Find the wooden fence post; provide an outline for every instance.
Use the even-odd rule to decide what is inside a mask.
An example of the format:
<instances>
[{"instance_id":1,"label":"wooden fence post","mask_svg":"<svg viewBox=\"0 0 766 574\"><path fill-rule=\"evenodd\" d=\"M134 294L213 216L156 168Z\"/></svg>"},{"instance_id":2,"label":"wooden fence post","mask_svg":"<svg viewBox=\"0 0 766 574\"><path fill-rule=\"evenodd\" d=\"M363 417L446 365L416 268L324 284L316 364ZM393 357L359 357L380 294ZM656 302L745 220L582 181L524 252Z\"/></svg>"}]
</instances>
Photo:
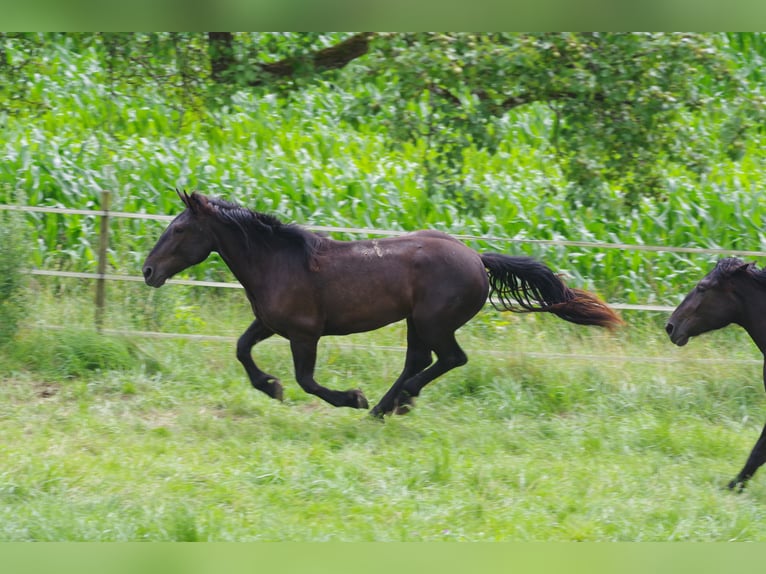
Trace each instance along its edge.
<instances>
[{"instance_id":1,"label":"wooden fence post","mask_svg":"<svg viewBox=\"0 0 766 574\"><path fill-rule=\"evenodd\" d=\"M95 322L97 331L101 332L103 325L103 320L105 305L105 285L106 281L105 277L107 262L107 257L109 238L109 224L110 192L106 190L102 190L101 195L101 208L104 213L101 215L100 226L100 239L98 251L97 272L95 302Z\"/></svg>"}]
</instances>

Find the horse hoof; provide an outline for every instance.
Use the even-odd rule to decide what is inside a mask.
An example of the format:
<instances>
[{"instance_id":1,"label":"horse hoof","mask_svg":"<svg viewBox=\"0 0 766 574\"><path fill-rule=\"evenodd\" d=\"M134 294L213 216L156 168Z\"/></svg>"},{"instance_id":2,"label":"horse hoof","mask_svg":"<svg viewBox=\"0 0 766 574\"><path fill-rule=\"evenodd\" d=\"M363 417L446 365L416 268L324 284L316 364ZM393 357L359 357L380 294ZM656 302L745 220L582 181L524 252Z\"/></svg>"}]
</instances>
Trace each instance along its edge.
<instances>
[{"instance_id":1,"label":"horse hoof","mask_svg":"<svg viewBox=\"0 0 766 574\"><path fill-rule=\"evenodd\" d=\"M380 403L378 403L368 413L370 417L383 421L386 414L382 408Z\"/></svg>"},{"instance_id":2,"label":"horse hoof","mask_svg":"<svg viewBox=\"0 0 766 574\"><path fill-rule=\"evenodd\" d=\"M276 379L270 380L271 392L271 396L282 403L284 399L283 394L283 388L280 382Z\"/></svg>"},{"instance_id":3,"label":"horse hoof","mask_svg":"<svg viewBox=\"0 0 766 574\"><path fill-rule=\"evenodd\" d=\"M394 412L394 414L399 415L405 415L407 414L413 409L414 405L412 404L404 404L406 405L401 405L397 406Z\"/></svg>"},{"instance_id":4,"label":"horse hoof","mask_svg":"<svg viewBox=\"0 0 766 574\"><path fill-rule=\"evenodd\" d=\"M735 479L730 481L727 486L728 490L733 491L740 493L744 491L746 485L746 481L739 479Z\"/></svg>"},{"instance_id":5,"label":"horse hoof","mask_svg":"<svg viewBox=\"0 0 766 574\"><path fill-rule=\"evenodd\" d=\"M415 397L409 394L404 390L398 397L396 406L393 412L397 415L403 415L407 414L414 408L415 404Z\"/></svg>"},{"instance_id":6,"label":"horse hoof","mask_svg":"<svg viewBox=\"0 0 766 574\"><path fill-rule=\"evenodd\" d=\"M352 401L351 407L359 409L369 409L369 404L367 400L362 391L358 389L354 389L347 392L351 395Z\"/></svg>"},{"instance_id":7,"label":"horse hoof","mask_svg":"<svg viewBox=\"0 0 766 574\"><path fill-rule=\"evenodd\" d=\"M374 409L368 412L368 418L377 422L383 423L385 422L385 418L383 413Z\"/></svg>"}]
</instances>

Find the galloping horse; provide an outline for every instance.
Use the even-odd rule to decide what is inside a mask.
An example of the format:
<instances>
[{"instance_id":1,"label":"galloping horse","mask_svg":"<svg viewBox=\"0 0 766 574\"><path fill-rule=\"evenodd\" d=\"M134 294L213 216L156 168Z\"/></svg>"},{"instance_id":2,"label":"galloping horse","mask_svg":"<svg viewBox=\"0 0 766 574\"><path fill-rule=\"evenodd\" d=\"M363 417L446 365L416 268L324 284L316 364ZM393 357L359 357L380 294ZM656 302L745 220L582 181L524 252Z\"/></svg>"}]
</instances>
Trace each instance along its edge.
<instances>
[{"instance_id":1,"label":"galloping horse","mask_svg":"<svg viewBox=\"0 0 766 574\"><path fill-rule=\"evenodd\" d=\"M186 208L167 227L145 261L143 272L147 286L160 287L175 274L206 259L213 250L218 253L244 288L256 318L237 342L237 355L255 388L280 401L284 392L278 379L257 367L250 354L253 345L277 333L290 341L296 379L303 389L335 406L369 408L362 390L336 391L321 386L313 379L319 337L369 331L403 319L407 322L407 348L404 370L370 414L379 417L392 412L405 413L426 384L468 360L455 338L455 331L472 318L484 305L491 291L496 308L522 312L550 312L572 323L613 327L622 322L612 309L592 294L567 287L550 269L530 257L514 257L491 253L480 254L443 232L424 230L392 238L342 242L313 233L299 226L280 222L277 218L197 193L178 193Z\"/></svg>"},{"instance_id":2,"label":"galloping horse","mask_svg":"<svg viewBox=\"0 0 766 574\"><path fill-rule=\"evenodd\" d=\"M674 344L684 346L690 338L712 330L719 329L733 323L743 327L764 355L764 383L766 387L766 269L758 270L754 263L746 263L737 258L726 258L719 261L713 270L704 277L685 298L672 314L666 325L666 331ZM729 489L743 489L756 470L766 462L766 425L763 430L743 468L735 478L728 483Z\"/></svg>"}]
</instances>

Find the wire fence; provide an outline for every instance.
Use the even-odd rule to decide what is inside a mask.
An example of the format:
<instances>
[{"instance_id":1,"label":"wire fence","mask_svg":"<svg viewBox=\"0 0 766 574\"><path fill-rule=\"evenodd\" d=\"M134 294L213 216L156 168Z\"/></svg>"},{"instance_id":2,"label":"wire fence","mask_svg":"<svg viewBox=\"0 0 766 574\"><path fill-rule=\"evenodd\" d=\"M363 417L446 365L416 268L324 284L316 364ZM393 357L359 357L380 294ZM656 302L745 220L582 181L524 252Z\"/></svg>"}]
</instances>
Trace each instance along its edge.
<instances>
[{"instance_id":1,"label":"wire fence","mask_svg":"<svg viewBox=\"0 0 766 574\"><path fill-rule=\"evenodd\" d=\"M757 250L736 250L717 248L684 247L660 245L632 244L615 242L601 242L555 239L535 239L515 237L481 236L462 234L454 234L456 238L465 241L483 241L505 243L518 243L547 246L573 247L591 249L610 249L664 253L675 253L751 257L766 257L766 252ZM81 209L47 206L24 206L0 204L0 210L9 210L30 213L38 213L98 217L102 218L102 230L108 229L109 218L137 219L170 222L174 216L143 213L112 211L108 209L109 201L109 192L103 192L102 205L108 207L103 209ZM104 281L144 282L144 277L137 276L107 273L100 269L98 273L77 272L43 269L32 269L27 272L33 275L95 280L103 294ZM328 233L339 233L370 236L391 236L404 235L407 231L372 228L332 226L305 226L314 231ZM181 279L170 279L168 284L204 287L242 289L240 283ZM669 313L675 308L667 305L615 303L608 303L615 309L622 310ZM105 253L108 241L108 232L102 238L100 250ZM101 314L98 308L103 306L103 302L97 302L97 315ZM99 258L101 263L105 263L105 256Z\"/></svg>"},{"instance_id":2,"label":"wire fence","mask_svg":"<svg viewBox=\"0 0 766 574\"><path fill-rule=\"evenodd\" d=\"M538 360L557 360L590 362L662 364L672 365L678 362L677 357L640 355L565 353L558 352L500 351L483 348L465 348L466 352L471 355L475 354L503 358ZM136 337L144 339L184 340L194 342L224 343L233 344L237 342L238 336L161 332L140 330L114 329L105 328L100 331L104 334L117 336ZM408 348L397 345L389 345L335 342L331 343L331 348L349 351L395 352L403 355ZM756 358L696 357L684 357L684 363L713 364L744 364L761 365L764 361ZM72 328L40 322L41 327L51 330L63 330ZM270 339L259 343L259 345L270 345L279 344L278 340Z\"/></svg>"},{"instance_id":3,"label":"wire fence","mask_svg":"<svg viewBox=\"0 0 766 574\"><path fill-rule=\"evenodd\" d=\"M452 236L465 241L481 241L507 243L523 243L527 244L602 249L613 249L633 251L697 254L746 257L766 257L766 251L754 250L740 250L720 248L708 248L604 242L549 239L536 239L516 237L480 236L465 234L455 234ZM168 222L173 220L175 216L129 212L120 212L104 210L91 210L36 206L17 206L0 204L0 210L9 210L33 213L46 213L149 220ZM408 233L409 231L335 226L315 226L307 225L308 229L319 232L332 233L343 233L363 235L396 236Z\"/></svg>"},{"instance_id":4,"label":"wire fence","mask_svg":"<svg viewBox=\"0 0 766 574\"><path fill-rule=\"evenodd\" d=\"M505 243L521 243L541 245L598 249L616 249L620 250L750 257L766 257L766 251L687 247L551 239L544 240L514 237L479 236L455 234L456 238L466 241L485 241ZM45 269L31 269L27 272L33 275L92 280L97 282L96 325L102 333L136 337L185 339L189 340L234 342L237 338L223 335L199 335L114 329L106 329L102 327L104 281L144 282L144 278L139 276L105 273L101 264L98 273L64 271ZM105 255L108 242L108 228L110 218L140 219L167 222L173 220L173 216L142 213L112 211L108 209L110 195L105 191L102 200L105 209L74 209L61 207L0 205L0 211L9 210L30 213L41 213L101 217L102 229L100 251L100 263L105 261ZM528 358L613 361L672 362L676 359L662 357L649 357L547 353L525 353ZM329 233L340 233L370 236L395 236L407 233L399 230L329 226L305 226L313 231ZM171 279L167 283L197 287L243 289L240 283L177 279ZM666 305L610 303L613 308L621 310L670 313L675 308ZM391 347L375 345L339 344L339 348L367 349L404 351L404 347ZM691 359L699 362L727 362L727 359ZM62 328L54 325L46 325L46 328ZM493 354L493 351L482 350L478 352Z\"/></svg>"}]
</instances>

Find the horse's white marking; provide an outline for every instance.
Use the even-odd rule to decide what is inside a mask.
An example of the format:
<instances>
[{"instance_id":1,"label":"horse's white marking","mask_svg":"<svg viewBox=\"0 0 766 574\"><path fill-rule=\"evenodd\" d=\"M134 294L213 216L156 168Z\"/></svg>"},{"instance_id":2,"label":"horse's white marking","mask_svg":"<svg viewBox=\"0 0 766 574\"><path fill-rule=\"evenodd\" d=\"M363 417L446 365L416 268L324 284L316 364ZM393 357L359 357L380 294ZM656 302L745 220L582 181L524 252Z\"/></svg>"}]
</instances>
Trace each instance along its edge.
<instances>
[{"instance_id":1,"label":"horse's white marking","mask_svg":"<svg viewBox=\"0 0 766 574\"><path fill-rule=\"evenodd\" d=\"M378 240L373 240L369 243L371 244L371 248L367 247L360 247L360 253L366 257L374 257L383 258L384 254L384 249L379 245Z\"/></svg>"}]
</instances>

